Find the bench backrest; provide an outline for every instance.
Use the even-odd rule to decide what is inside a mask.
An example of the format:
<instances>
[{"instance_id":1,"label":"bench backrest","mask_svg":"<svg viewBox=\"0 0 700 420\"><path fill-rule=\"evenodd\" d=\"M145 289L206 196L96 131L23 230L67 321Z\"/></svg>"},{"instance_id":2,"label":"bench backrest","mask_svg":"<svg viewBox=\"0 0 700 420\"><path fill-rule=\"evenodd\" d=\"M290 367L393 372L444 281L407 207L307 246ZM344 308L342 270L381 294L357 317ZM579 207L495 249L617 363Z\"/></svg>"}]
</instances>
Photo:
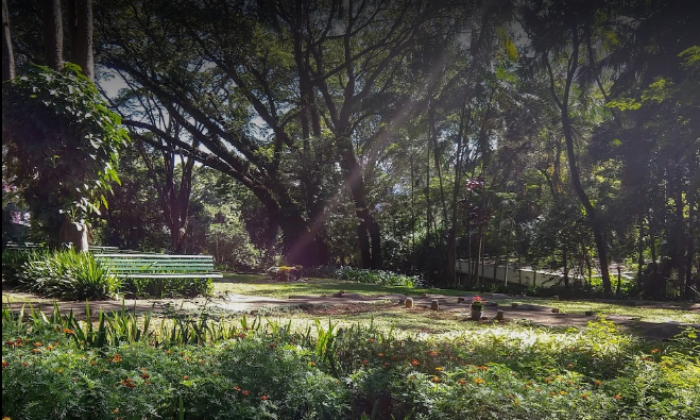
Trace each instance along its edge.
<instances>
[{"instance_id":1,"label":"bench backrest","mask_svg":"<svg viewBox=\"0 0 700 420\"><path fill-rule=\"evenodd\" d=\"M212 256L202 255L175 255L153 254L103 254L94 254L95 259L108 267L117 274L122 273L126 274L133 273L206 273L214 271L214 261Z\"/></svg>"}]
</instances>

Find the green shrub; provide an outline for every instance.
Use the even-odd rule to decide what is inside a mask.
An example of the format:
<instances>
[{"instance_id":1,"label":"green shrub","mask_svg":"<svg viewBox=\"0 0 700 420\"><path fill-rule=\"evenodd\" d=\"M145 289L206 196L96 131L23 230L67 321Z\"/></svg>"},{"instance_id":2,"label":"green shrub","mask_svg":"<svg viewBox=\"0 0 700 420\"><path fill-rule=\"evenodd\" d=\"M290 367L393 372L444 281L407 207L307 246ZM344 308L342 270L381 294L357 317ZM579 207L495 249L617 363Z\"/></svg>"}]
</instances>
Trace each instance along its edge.
<instances>
[{"instance_id":1,"label":"green shrub","mask_svg":"<svg viewBox=\"0 0 700 420\"><path fill-rule=\"evenodd\" d=\"M131 293L138 297L153 297L160 298L166 296L178 296L193 297L198 295L202 295L206 296L210 295L213 288L213 279L195 278L133 278L123 280L122 290L128 293Z\"/></svg>"},{"instance_id":2,"label":"green shrub","mask_svg":"<svg viewBox=\"0 0 700 420\"><path fill-rule=\"evenodd\" d=\"M121 285L119 279L94 259L91 254L68 250L46 254L37 254L23 265L19 277L20 286L34 293L62 300L103 300L113 298Z\"/></svg>"},{"instance_id":3,"label":"green shrub","mask_svg":"<svg viewBox=\"0 0 700 420\"><path fill-rule=\"evenodd\" d=\"M420 276L409 276L388 271L380 270L375 270L359 269L345 266L338 268L335 272L336 279L355 281L362 283L366 283L387 286L421 287L422 283Z\"/></svg>"},{"instance_id":4,"label":"green shrub","mask_svg":"<svg viewBox=\"0 0 700 420\"><path fill-rule=\"evenodd\" d=\"M100 314L96 323L79 321L56 310L51 317L2 309L3 370L2 414L15 420L36 419L146 420L157 419L365 419L567 419L697 419L700 413L697 396L700 391L697 332L690 327L672 341L649 343L618 332L612 322L600 320L579 331L539 330L516 325L480 326L447 335L406 335L365 323L338 328L338 324L316 321L316 331L299 329L263 318L215 321L204 314L162 320L130 313Z\"/></svg>"},{"instance_id":5,"label":"green shrub","mask_svg":"<svg viewBox=\"0 0 700 420\"><path fill-rule=\"evenodd\" d=\"M43 257L48 254L46 251L36 250L27 250L7 249L2 252L2 283L12 287L20 285L20 280L19 275L24 264L31 260L35 260Z\"/></svg>"}]
</instances>

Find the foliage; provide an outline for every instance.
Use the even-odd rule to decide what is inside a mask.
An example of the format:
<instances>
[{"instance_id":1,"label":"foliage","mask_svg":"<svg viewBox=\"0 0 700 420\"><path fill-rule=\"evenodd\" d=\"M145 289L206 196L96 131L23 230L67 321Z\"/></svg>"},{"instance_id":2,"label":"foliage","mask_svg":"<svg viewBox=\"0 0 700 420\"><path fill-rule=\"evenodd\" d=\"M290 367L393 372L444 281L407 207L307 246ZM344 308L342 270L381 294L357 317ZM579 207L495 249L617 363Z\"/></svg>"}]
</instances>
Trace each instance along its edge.
<instances>
[{"instance_id":1,"label":"foliage","mask_svg":"<svg viewBox=\"0 0 700 420\"><path fill-rule=\"evenodd\" d=\"M481 297L477 296L475 296L472 300L471 307L473 310L480 311L483 309L483 300Z\"/></svg>"},{"instance_id":2,"label":"foliage","mask_svg":"<svg viewBox=\"0 0 700 420\"><path fill-rule=\"evenodd\" d=\"M19 285L20 281L20 277L24 264L30 261L43 258L47 255L44 251L30 250L19 250L7 249L2 252L2 283L11 287Z\"/></svg>"},{"instance_id":3,"label":"foliage","mask_svg":"<svg viewBox=\"0 0 700 420\"><path fill-rule=\"evenodd\" d=\"M242 318L216 321L203 312L199 317L169 316L161 321L149 314L140 319L126 311L104 314L85 322L61 315L57 307L49 317L34 311L13 312L6 308L2 312L3 370L2 415L17 419L40 418L102 419L211 418L261 419L266 418L350 419L431 418L507 418L540 419L558 415L570 419L599 418L654 418L695 419L700 412L695 396L700 390L697 331L689 329L674 340L662 343L646 343L618 332L612 323L601 318L582 330L548 331L519 326L480 326L444 336L406 335L368 323L339 328L336 323L315 321L312 327L300 329L272 320Z\"/></svg>"},{"instance_id":4,"label":"foliage","mask_svg":"<svg viewBox=\"0 0 700 420\"><path fill-rule=\"evenodd\" d=\"M75 65L67 63L63 71L59 72L43 66L33 66L7 86L3 86L3 145L10 148L7 165L17 184L22 187L23 196L33 215L34 220L40 223L55 240L60 226L60 213L68 215L71 221L77 221L86 217L91 213L98 213L100 204L107 205L105 194L111 190L111 182L118 182L117 167L119 150L127 143L128 138L125 131L120 125L120 117L109 110L94 84Z\"/></svg>"},{"instance_id":5,"label":"foliage","mask_svg":"<svg viewBox=\"0 0 700 420\"><path fill-rule=\"evenodd\" d=\"M418 287L422 286L422 279L418 276L409 276L382 270L371 270L361 269L345 266L338 268L335 272L335 278L342 280L347 280L385 286L395 286Z\"/></svg>"},{"instance_id":6,"label":"foliage","mask_svg":"<svg viewBox=\"0 0 700 420\"><path fill-rule=\"evenodd\" d=\"M121 285L120 280L93 258L92 254L68 250L49 253L35 253L30 256L27 262L23 264L18 275L20 286L36 294L62 300L104 300L114 298Z\"/></svg>"},{"instance_id":7,"label":"foliage","mask_svg":"<svg viewBox=\"0 0 700 420\"><path fill-rule=\"evenodd\" d=\"M200 295L207 296L211 293L213 286L213 280L204 278L131 278L123 280L122 289L125 293L130 293L138 297L150 297L161 298L166 296L173 297L181 296L192 297ZM179 273L173 272L174 276Z\"/></svg>"}]
</instances>

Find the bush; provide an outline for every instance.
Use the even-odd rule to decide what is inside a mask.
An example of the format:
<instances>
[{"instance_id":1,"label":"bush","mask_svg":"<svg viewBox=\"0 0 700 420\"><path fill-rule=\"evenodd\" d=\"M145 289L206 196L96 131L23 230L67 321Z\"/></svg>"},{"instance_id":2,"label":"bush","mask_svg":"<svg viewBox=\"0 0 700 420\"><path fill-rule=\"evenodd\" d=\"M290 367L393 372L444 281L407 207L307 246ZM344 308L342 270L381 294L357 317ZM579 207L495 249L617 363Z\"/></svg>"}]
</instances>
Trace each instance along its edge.
<instances>
[{"instance_id":1,"label":"bush","mask_svg":"<svg viewBox=\"0 0 700 420\"><path fill-rule=\"evenodd\" d=\"M136 278L132 279L125 279L123 282L122 290L128 293L131 293L138 297L147 297L147 296L159 298L166 296L178 296L193 297L199 295L207 296L211 293L213 286L213 280L201 278L172 278L168 279L148 278Z\"/></svg>"},{"instance_id":2,"label":"bush","mask_svg":"<svg viewBox=\"0 0 700 420\"><path fill-rule=\"evenodd\" d=\"M94 259L91 254L70 250L44 254L35 254L23 265L18 277L19 282L22 287L37 294L62 300L103 300L113 298L121 285L119 279Z\"/></svg>"},{"instance_id":3,"label":"bush","mask_svg":"<svg viewBox=\"0 0 700 420\"><path fill-rule=\"evenodd\" d=\"M6 249L2 253L2 283L12 287L20 285L20 280L19 276L21 272L23 265L31 260L42 258L47 255L47 251L29 250Z\"/></svg>"},{"instance_id":4,"label":"bush","mask_svg":"<svg viewBox=\"0 0 700 420\"><path fill-rule=\"evenodd\" d=\"M387 286L421 287L422 283L420 276L409 276L382 270L373 270L359 269L351 267L341 267L335 271L336 279L356 281L362 283L366 283Z\"/></svg>"}]
</instances>

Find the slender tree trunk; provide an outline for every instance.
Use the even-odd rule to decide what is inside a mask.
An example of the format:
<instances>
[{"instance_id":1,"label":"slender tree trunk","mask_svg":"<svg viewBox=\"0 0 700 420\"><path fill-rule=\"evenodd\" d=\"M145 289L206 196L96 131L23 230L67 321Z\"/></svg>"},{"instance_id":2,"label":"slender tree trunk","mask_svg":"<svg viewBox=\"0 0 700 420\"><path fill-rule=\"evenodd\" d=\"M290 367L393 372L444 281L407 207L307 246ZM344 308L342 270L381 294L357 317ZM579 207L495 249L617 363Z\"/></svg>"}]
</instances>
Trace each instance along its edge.
<instances>
[{"instance_id":1,"label":"slender tree trunk","mask_svg":"<svg viewBox=\"0 0 700 420\"><path fill-rule=\"evenodd\" d=\"M2 37L2 82L15 78L15 64L10 25L9 8L8 10L7 0L2 0L2 24L3 28Z\"/></svg>"},{"instance_id":2,"label":"slender tree trunk","mask_svg":"<svg viewBox=\"0 0 700 420\"><path fill-rule=\"evenodd\" d=\"M42 0L42 12L44 44L44 48L45 58L48 66L55 70L61 71L64 65L63 50L63 25L60 0Z\"/></svg>"},{"instance_id":3,"label":"slender tree trunk","mask_svg":"<svg viewBox=\"0 0 700 420\"><path fill-rule=\"evenodd\" d=\"M93 51L93 17L92 0L74 0L75 4L75 31L72 38L71 53L72 60L82 68L84 73L94 83L95 77Z\"/></svg>"},{"instance_id":4,"label":"slender tree trunk","mask_svg":"<svg viewBox=\"0 0 700 420\"><path fill-rule=\"evenodd\" d=\"M567 76L563 96L560 100L556 92L554 77L552 73L549 61L545 61L550 73L550 90L561 112L561 119L567 154L567 158L573 187L576 194L586 210L586 214L594 234L595 243L598 254L604 292L608 296L612 296L612 287L610 277L606 236L600 219L581 183L580 174L577 162L574 142L572 122L568 111L569 107L569 98L574 78L578 68L578 57L580 44L576 28L573 33L572 53L567 70Z\"/></svg>"}]
</instances>

